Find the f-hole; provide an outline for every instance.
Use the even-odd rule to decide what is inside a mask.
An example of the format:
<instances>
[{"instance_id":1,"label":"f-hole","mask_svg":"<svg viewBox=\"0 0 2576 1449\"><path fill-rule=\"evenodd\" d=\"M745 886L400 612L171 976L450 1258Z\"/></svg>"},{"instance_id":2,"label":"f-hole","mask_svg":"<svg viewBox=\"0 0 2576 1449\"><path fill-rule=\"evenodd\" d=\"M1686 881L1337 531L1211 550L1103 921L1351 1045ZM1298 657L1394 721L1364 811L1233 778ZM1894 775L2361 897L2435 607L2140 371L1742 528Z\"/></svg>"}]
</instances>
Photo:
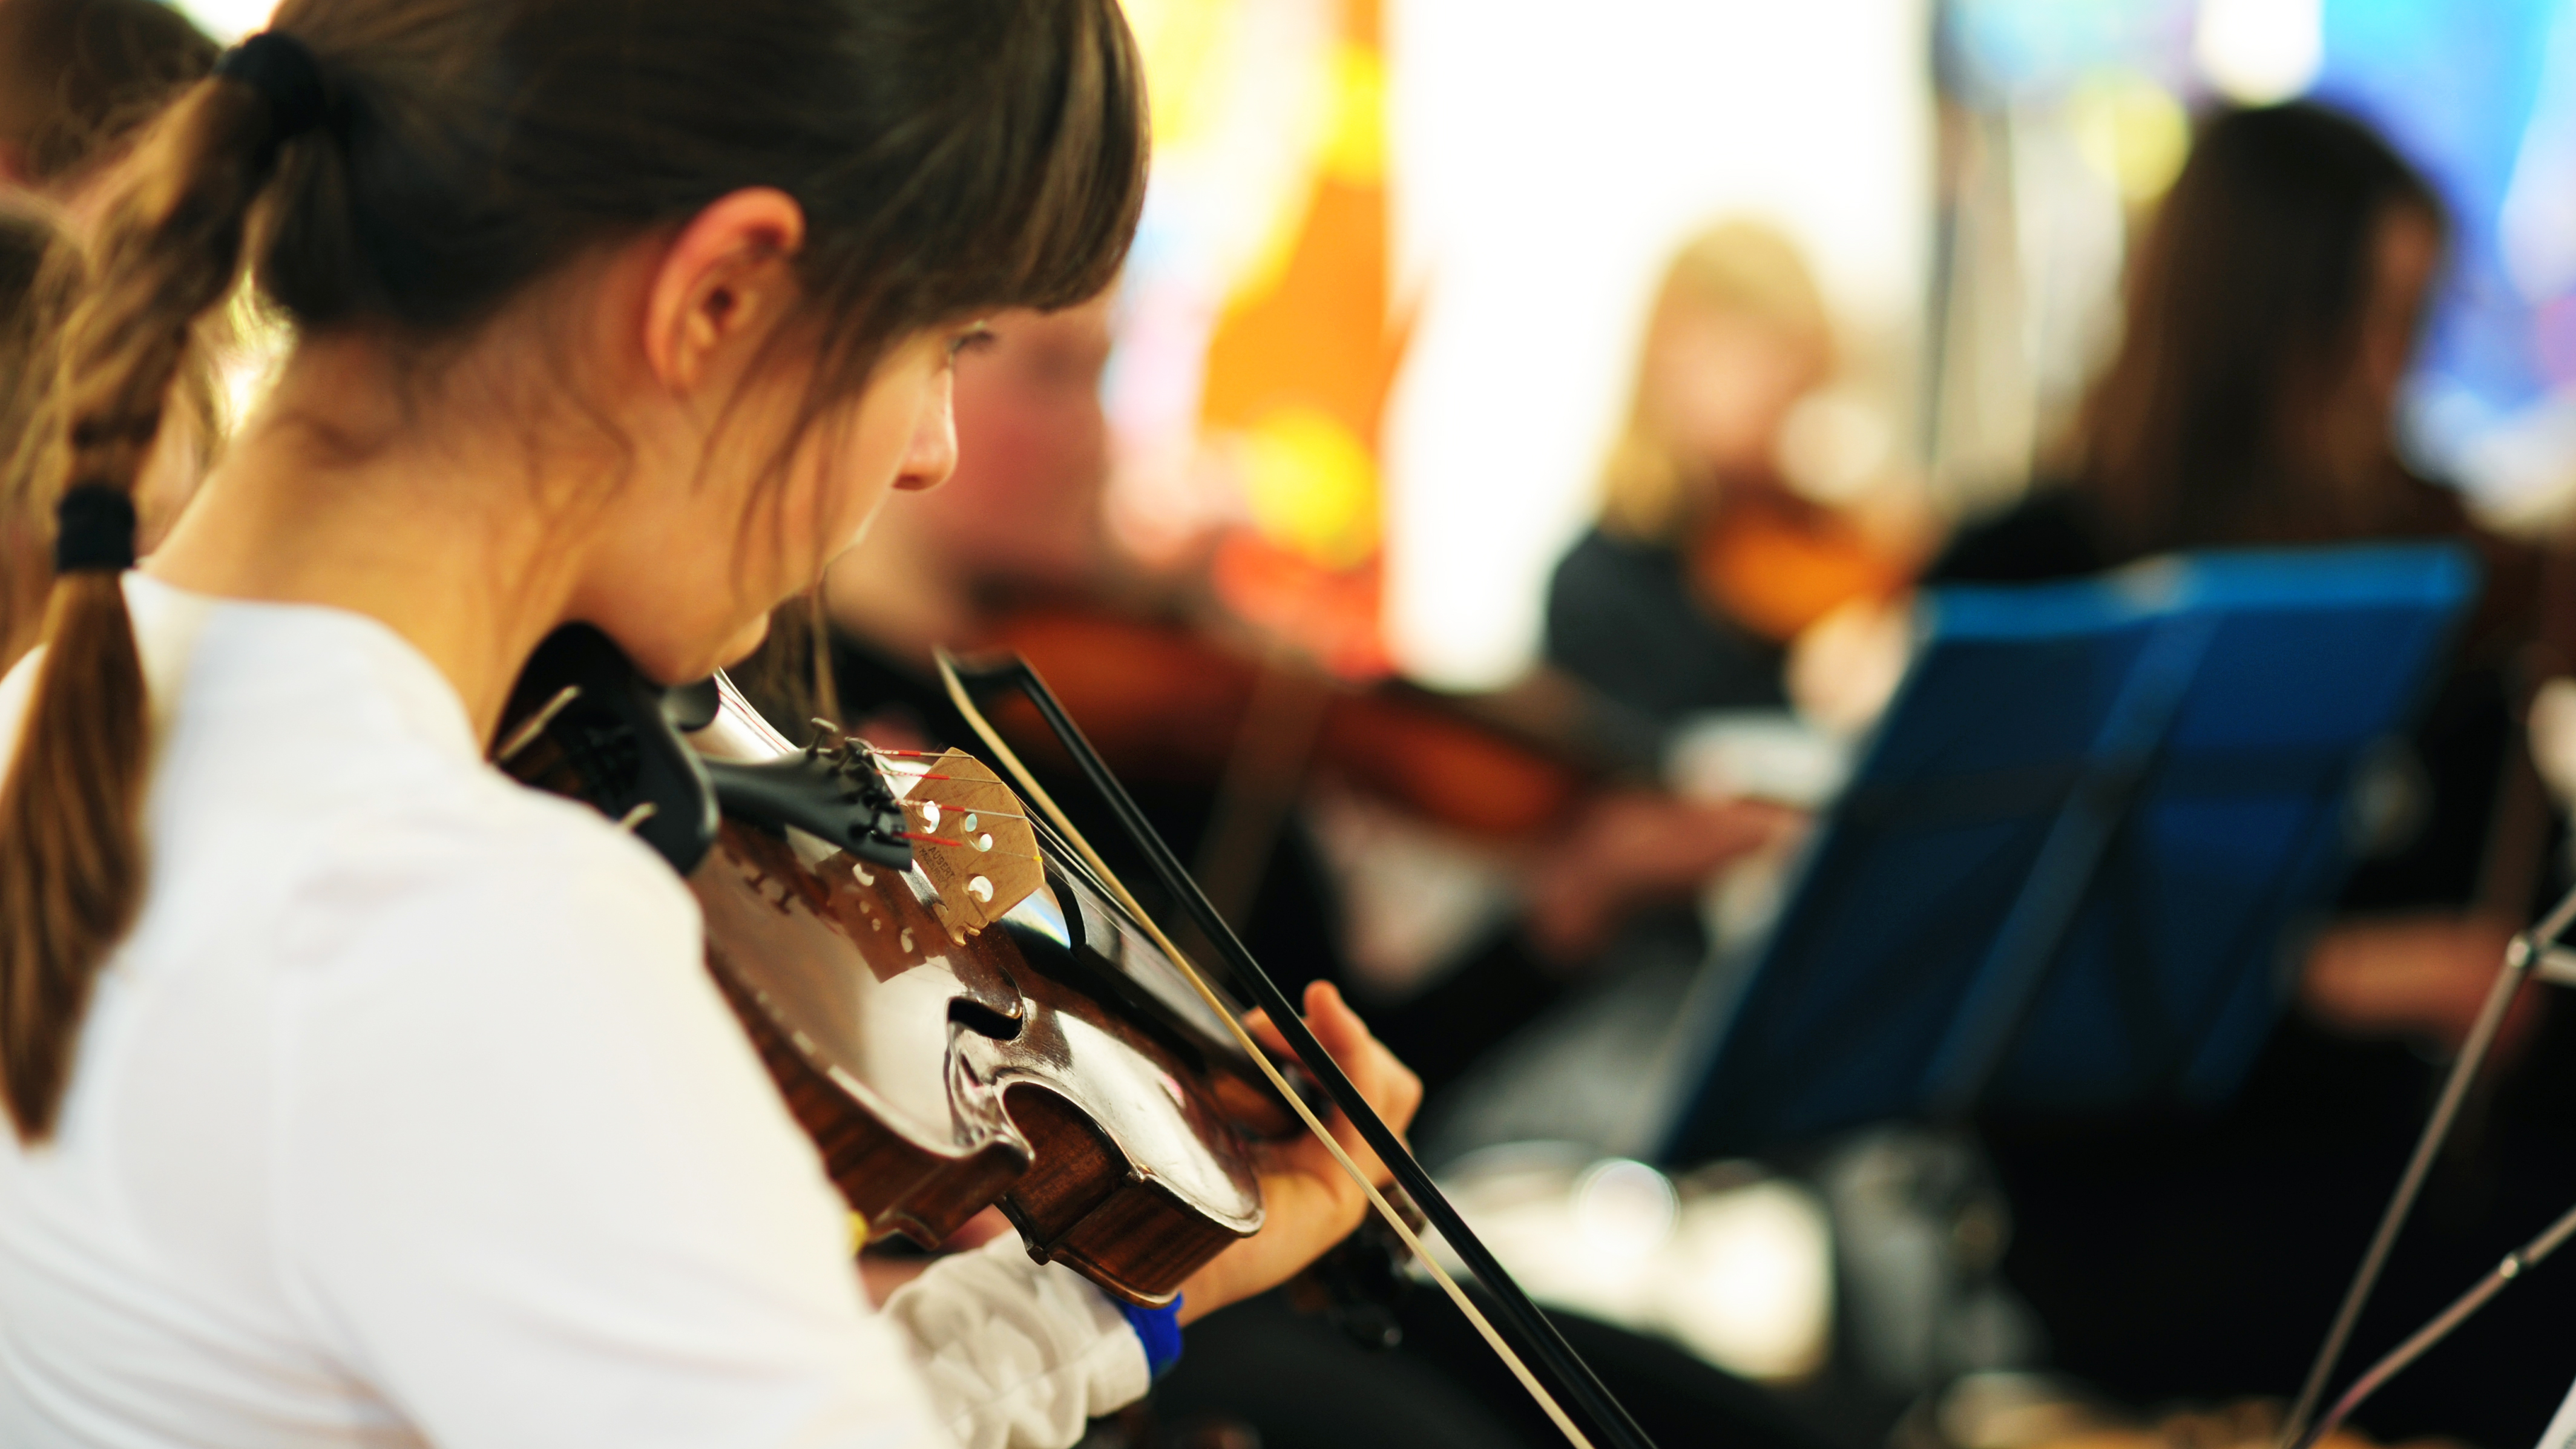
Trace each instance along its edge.
<instances>
[{"instance_id":1,"label":"f-hole","mask_svg":"<svg viewBox=\"0 0 2576 1449\"><path fill-rule=\"evenodd\" d=\"M954 997L949 1001L948 1014L949 1021L979 1035L998 1041L1015 1040L1022 1028L1022 1022L966 997Z\"/></svg>"}]
</instances>

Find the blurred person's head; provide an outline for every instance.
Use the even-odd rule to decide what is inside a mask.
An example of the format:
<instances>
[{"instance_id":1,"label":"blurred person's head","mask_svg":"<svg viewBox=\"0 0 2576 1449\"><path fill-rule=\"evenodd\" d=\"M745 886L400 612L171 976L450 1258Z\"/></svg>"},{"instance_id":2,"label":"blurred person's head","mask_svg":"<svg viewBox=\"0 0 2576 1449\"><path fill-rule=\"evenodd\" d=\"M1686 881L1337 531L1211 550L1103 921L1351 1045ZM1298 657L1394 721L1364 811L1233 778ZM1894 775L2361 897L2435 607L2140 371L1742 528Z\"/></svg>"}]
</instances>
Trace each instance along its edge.
<instances>
[{"instance_id":1,"label":"blurred person's head","mask_svg":"<svg viewBox=\"0 0 2576 1449\"><path fill-rule=\"evenodd\" d=\"M0 181L68 203L182 87L208 74L219 52L214 42L178 11L156 0L0 0Z\"/></svg>"},{"instance_id":2,"label":"blurred person's head","mask_svg":"<svg viewBox=\"0 0 2576 1449\"><path fill-rule=\"evenodd\" d=\"M990 318L988 336L958 361L952 388L959 456L949 481L938 490L897 499L880 514L866 541L835 565L827 581L826 607L844 628L900 648L925 647L971 627L975 610L1008 596L1080 590L1098 579L1107 561L1102 500L1109 467L1107 428L1099 389L1112 344L1110 321L1114 292L1057 312L1011 310Z\"/></svg>"},{"instance_id":3,"label":"blurred person's head","mask_svg":"<svg viewBox=\"0 0 2576 1449\"><path fill-rule=\"evenodd\" d=\"M1626 537L1672 540L1711 509L1727 487L1766 484L1777 479L1776 450L1783 423L1799 401L1826 381L1834 364L1833 328L1820 292L1798 248L1779 231L1757 221L1731 220L1704 231L1685 244L1670 263L1650 313L1627 421L1604 472L1603 524Z\"/></svg>"},{"instance_id":4,"label":"blurred person's head","mask_svg":"<svg viewBox=\"0 0 2576 1449\"><path fill-rule=\"evenodd\" d=\"M2130 273L2124 342L2084 412L2082 474L2123 545L2136 552L2228 542L2289 542L2365 536L2390 526L2404 477L2392 450L2393 411L2443 245L2443 211L2431 188L2373 132L2353 120L2308 104L2226 112L2207 125L2143 241Z\"/></svg>"},{"instance_id":5,"label":"blurred person's head","mask_svg":"<svg viewBox=\"0 0 2576 1449\"><path fill-rule=\"evenodd\" d=\"M1107 429L1099 390L1111 348L1110 294L1053 314L1014 310L991 319L991 342L959 364L953 393L960 458L946 487L902 502L918 518L918 537L979 584L1076 587L1096 575L1104 549L1102 495L1109 468Z\"/></svg>"}]
</instances>

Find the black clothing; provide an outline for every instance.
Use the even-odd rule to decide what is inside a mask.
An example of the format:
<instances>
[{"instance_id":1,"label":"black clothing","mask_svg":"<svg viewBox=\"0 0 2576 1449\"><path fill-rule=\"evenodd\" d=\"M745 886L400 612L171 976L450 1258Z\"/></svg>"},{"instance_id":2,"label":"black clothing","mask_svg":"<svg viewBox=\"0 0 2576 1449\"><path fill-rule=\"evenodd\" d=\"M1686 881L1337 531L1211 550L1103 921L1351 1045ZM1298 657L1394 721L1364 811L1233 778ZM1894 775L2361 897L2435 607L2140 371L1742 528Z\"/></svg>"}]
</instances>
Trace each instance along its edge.
<instances>
[{"instance_id":1,"label":"black clothing","mask_svg":"<svg viewBox=\"0 0 2576 1449\"><path fill-rule=\"evenodd\" d=\"M1962 527L1923 573L1919 582L1930 587L1948 583L2008 584L2058 581L2090 575L2114 566L2118 561L2097 510L2084 495L2068 487L2043 486L2034 489L2019 505Z\"/></svg>"},{"instance_id":2,"label":"black clothing","mask_svg":"<svg viewBox=\"0 0 2576 1449\"><path fill-rule=\"evenodd\" d=\"M1545 610L1543 651L1546 662L1599 693L1609 705L1663 732L1695 713L1722 710L1786 710L1785 649L1737 624L1703 600L1694 584L1688 559L1674 547L1619 538L1596 527L1587 531L1560 560L1552 575ZM1489 944L1406 1008L1448 1017L1466 1013L1484 1025L1478 1050L1537 1020L1566 995L1563 973L1536 961L1516 931ZM1604 958L1616 964L1662 947L1686 959L1705 956L1709 942L1696 909L1652 911L1631 922ZM1434 1063L1449 1072L1464 1072L1470 1058L1434 1042Z\"/></svg>"},{"instance_id":3,"label":"black clothing","mask_svg":"<svg viewBox=\"0 0 2576 1449\"><path fill-rule=\"evenodd\" d=\"M1261 1449L1353 1449L1381 1443L1415 1449L1547 1449L1565 1441L1499 1359L1438 1289L1417 1286L1397 1307L1404 1345L1391 1353L1362 1349L1320 1317L1297 1314L1276 1293L1233 1307L1192 1325L1183 1358L1154 1392L1154 1415L1170 1429L1215 1418L1244 1423L1258 1432ZM1566 1312L1549 1313L1564 1336L1653 1442L1668 1449L1706 1444L1728 1449L1825 1449L1828 1442L1785 1411L1773 1395L1709 1365L1676 1346Z\"/></svg>"},{"instance_id":4,"label":"black clothing","mask_svg":"<svg viewBox=\"0 0 2576 1449\"><path fill-rule=\"evenodd\" d=\"M2003 1273L2045 1322L2056 1366L2141 1404L2296 1393L2428 1111L2439 1069L2402 1045L2335 1036L2293 1014L2279 1025L2237 1099L2216 1113L2078 1121L1987 1120L1980 1128L2015 1217ZM2562 1065L2576 1049L2576 1021L2561 1011L2498 1087L2432 1180L2354 1342L2338 1386L2455 1296L2576 1196L2576 1075ZM2467 907L2473 899L2500 771L2516 736L2500 649L2475 627L2412 740L2430 805L2415 836L2361 864L2348 879L2341 902L2347 912ZM2518 1288L2363 1407L2358 1420L2383 1439L2437 1433L2505 1449L2535 1440L2576 1369L2563 1345L2569 1285ZM2072 489L2042 489L2001 516L1966 528L1925 575L1925 583L2035 583L2088 574L2125 561L2089 501ZM2425 535L2472 535L2455 505L2424 486ZM2518 578L2490 562L2489 603L2508 602Z\"/></svg>"},{"instance_id":5,"label":"black clothing","mask_svg":"<svg viewBox=\"0 0 2576 1449\"><path fill-rule=\"evenodd\" d=\"M1561 559L1553 575L1546 605L1544 651L1547 660L1620 704L1667 723L1691 713L1716 709L1785 709L1784 651L1712 611L1694 591L1686 558L1670 547L1620 540L1594 528Z\"/></svg>"}]
</instances>

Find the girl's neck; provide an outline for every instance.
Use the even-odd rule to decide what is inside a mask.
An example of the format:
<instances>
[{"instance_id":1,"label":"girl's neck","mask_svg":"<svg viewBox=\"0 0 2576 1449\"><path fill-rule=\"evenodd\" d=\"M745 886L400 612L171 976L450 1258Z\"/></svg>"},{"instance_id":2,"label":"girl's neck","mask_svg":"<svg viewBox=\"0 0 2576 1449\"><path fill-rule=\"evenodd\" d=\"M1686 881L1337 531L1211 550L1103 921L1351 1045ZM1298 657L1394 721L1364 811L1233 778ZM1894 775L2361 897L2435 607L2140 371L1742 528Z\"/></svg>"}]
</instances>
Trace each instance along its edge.
<instances>
[{"instance_id":1,"label":"girl's neck","mask_svg":"<svg viewBox=\"0 0 2576 1449\"><path fill-rule=\"evenodd\" d=\"M492 733L520 667L537 642L564 617L580 571L562 518L548 515L538 467L518 429L424 428L407 414L385 356L363 341L322 339L300 345L268 403L251 419L167 540L145 563L147 572L175 586L221 597L330 606L375 618L419 649L456 689L479 735Z\"/></svg>"}]
</instances>

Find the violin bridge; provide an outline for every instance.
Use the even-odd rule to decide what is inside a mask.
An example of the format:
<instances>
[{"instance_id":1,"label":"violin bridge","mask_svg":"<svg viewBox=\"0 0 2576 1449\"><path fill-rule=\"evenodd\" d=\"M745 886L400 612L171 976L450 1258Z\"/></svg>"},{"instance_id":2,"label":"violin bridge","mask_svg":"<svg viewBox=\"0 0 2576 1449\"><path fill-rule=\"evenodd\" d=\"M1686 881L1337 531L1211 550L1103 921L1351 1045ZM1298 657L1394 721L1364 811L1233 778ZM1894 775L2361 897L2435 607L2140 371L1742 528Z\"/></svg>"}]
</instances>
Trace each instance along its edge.
<instances>
[{"instance_id":1,"label":"violin bridge","mask_svg":"<svg viewBox=\"0 0 2576 1449\"><path fill-rule=\"evenodd\" d=\"M1017 796L986 765L961 751L951 750L930 762L901 799L916 863L939 895L932 912L958 943L998 920L1043 884L1044 872L1033 829Z\"/></svg>"}]
</instances>

